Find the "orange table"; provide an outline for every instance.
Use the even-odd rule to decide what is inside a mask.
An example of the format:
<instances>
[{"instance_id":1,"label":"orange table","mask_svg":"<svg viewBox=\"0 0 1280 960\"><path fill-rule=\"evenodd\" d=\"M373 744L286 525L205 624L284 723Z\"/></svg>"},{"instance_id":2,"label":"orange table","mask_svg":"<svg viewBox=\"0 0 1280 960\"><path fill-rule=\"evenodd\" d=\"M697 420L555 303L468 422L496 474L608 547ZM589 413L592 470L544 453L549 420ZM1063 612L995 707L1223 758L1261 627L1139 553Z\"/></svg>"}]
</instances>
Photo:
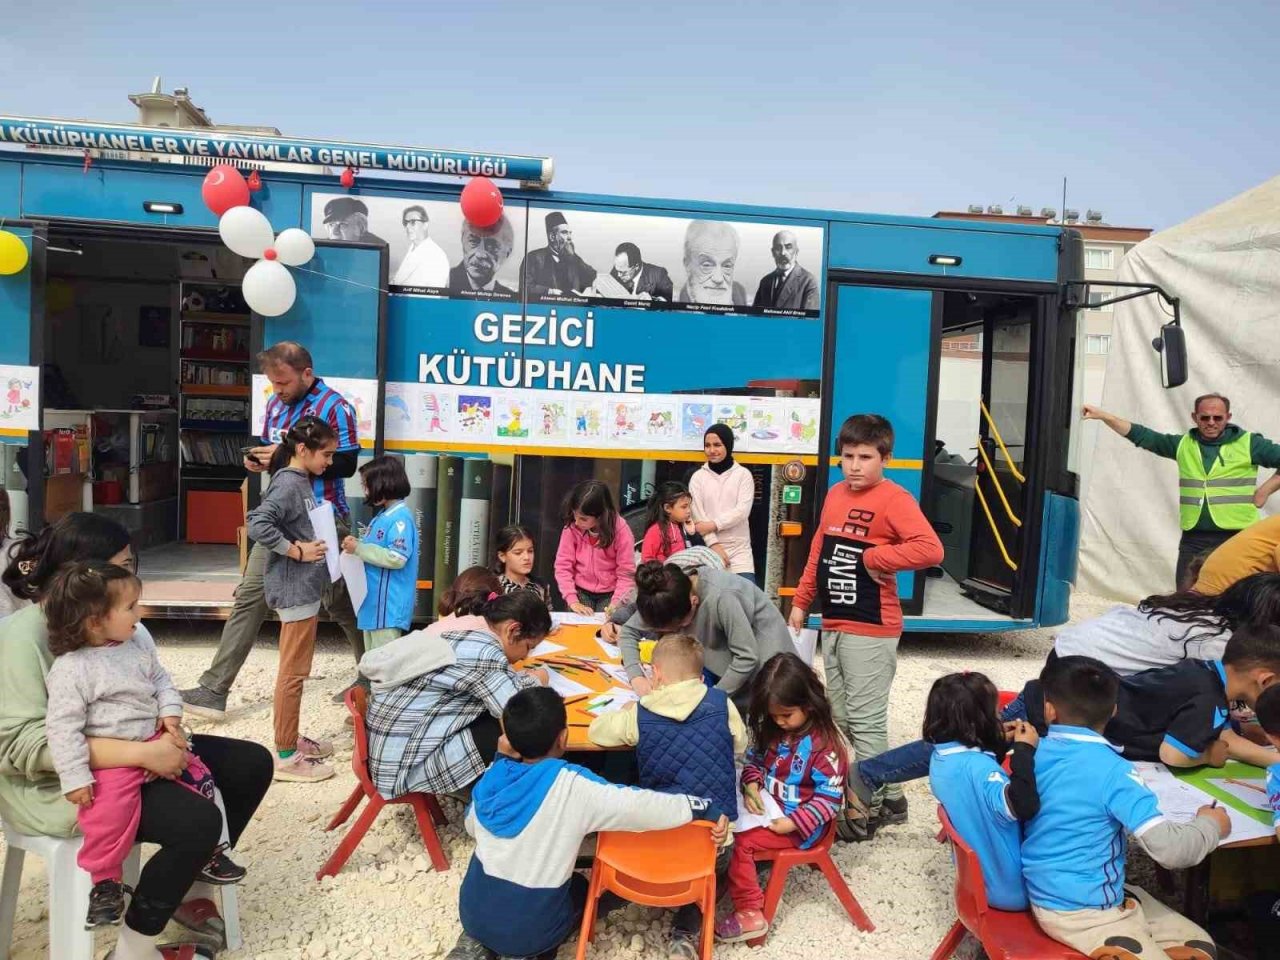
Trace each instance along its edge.
<instances>
[{"instance_id":1,"label":"orange table","mask_svg":"<svg viewBox=\"0 0 1280 960\"><path fill-rule=\"evenodd\" d=\"M622 685L598 670L584 668L565 671L564 675L591 689L594 693L581 698L570 698L566 703L569 729L568 750L601 750L587 738L587 729L593 717L586 709L587 702L595 695ZM551 660L573 657L582 657L603 663L621 664L621 660L608 658L595 638L600 629L598 625L562 625L548 636L548 640L567 649L550 655ZM539 663L543 658L538 657L525 661L526 665Z\"/></svg>"}]
</instances>

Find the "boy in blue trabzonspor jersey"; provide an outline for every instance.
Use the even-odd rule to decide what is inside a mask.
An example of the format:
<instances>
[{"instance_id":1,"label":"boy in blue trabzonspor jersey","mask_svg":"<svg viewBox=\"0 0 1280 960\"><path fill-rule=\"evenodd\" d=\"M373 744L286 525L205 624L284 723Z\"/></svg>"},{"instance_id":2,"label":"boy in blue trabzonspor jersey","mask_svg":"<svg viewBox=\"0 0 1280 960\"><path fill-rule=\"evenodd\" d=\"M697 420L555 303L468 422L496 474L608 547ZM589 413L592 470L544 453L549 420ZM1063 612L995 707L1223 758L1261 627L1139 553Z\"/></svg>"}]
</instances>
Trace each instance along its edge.
<instances>
[{"instance_id":1,"label":"boy in blue trabzonspor jersey","mask_svg":"<svg viewBox=\"0 0 1280 960\"><path fill-rule=\"evenodd\" d=\"M1102 733L1115 710L1119 679L1111 669L1093 658L1069 655L1046 663L1040 679L1048 731L1036 751L1035 774L1041 804L1039 813L1027 824L1022 851L1023 874L1034 915L1045 933L1090 957L1147 958L1168 955L1190 960L1213 960L1217 953L1208 933L1139 889L1125 884L1126 831L1132 834L1155 861L1172 870L1197 864L1212 851L1231 828L1226 813L1217 807L1202 806L1190 823L1172 823L1161 814L1154 794Z\"/></svg>"}]
</instances>

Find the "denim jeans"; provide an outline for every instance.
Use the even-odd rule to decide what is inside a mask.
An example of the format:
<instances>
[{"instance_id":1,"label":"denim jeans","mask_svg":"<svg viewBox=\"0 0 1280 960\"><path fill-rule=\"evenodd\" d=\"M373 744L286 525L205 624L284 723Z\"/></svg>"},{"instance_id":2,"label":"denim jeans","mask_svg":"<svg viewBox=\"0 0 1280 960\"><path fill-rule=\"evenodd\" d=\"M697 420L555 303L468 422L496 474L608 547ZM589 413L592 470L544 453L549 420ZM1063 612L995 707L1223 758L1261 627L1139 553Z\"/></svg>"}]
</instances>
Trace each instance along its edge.
<instances>
[{"instance_id":1,"label":"denim jeans","mask_svg":"<svg viewBox=\"0 0 1280 960\"><path fill-rule=\"evenodd\" d=\"M854 768L865 783L874 791L887 784L899 783L923 778L928 775L933 745L925 740L917 740L889 750L859 763ZM1001 721L1027 720L1027 710L1020 691L1018 696L1001 711Z\"/></svg>"}]
</instances>

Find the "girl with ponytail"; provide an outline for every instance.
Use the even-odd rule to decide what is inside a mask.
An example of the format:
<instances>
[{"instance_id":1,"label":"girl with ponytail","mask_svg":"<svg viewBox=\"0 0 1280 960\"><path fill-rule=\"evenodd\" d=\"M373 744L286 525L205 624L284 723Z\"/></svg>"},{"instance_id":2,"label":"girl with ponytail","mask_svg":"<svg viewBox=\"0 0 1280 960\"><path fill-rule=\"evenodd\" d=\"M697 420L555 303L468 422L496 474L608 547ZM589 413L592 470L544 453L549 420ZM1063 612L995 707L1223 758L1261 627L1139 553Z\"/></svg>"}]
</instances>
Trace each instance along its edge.
<instances>
[{"instance_id":1,"label":"girl with ponytail","mask_svg":"<svg viewBox=\"0 0 1280 960\"><path fill-rule=\"evenodd\" d=\"M298 735L303 684L311 672L320 606L330 582L325 556L326 542L317 539L309 516L319 500L313 482L330 467L337 447L337 435L329 424L313 416L303 416L287 432L273 454L268 469L272 479L260 505L248 514L248 536L270 551L264 577L265 600L280 618L279 660L273 707L275 749L277 753L274 779L295 782L317 782L334 776L334 768L324 760L333 754L332 744Z\"/></svg>"}]
</instances>

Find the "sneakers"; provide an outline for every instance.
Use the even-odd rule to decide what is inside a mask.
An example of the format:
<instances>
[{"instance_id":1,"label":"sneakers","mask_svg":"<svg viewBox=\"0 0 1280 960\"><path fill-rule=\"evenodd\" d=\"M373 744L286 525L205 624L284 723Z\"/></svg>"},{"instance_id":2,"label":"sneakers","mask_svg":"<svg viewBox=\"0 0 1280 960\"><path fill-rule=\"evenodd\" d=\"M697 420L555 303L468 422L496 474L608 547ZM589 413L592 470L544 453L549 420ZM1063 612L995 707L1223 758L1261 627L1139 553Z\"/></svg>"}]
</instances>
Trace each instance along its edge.
<instances>
[{"instance_id":1,"label":"sneakers","mask_svg":"<svg viewBox=\"0 0 1280 960\"><path fill-rule=\"evenodd\" d=\"M904 796L895 799L885 798L882 802L878 819L881 826L906 823L908 819L908 800Z\"/></svg>"},{"instance_id":2,"label":"sneakers","mask_svg":"<svg viewBox=\"0 0 1280 960\"><path fill-rule=\"evenodd\" d=\"M214 720L224 720L226 712L227 695L218 694L200 685L193 688L180 691L185 711L194 715Z\"/></svg>"},{"instance_id":3,"label":"sneakers","mask_svg":"<svg viewBox=\"0 0 1280 960\"><path fill-rule=\"evenodd\" d=\"M91 889L85 927L90 930L100 926L119 925L122 920L124 909L124 886L119 880L105 880L97 883Z\"/></svg>"},{"instance_id":4,"label":"sneakers","mask_svg":"<svg viewBox=\"0 0 1280 960\"><path fill-rule=\"evenodd\" d=\"M686 933L679 933L673 932L668 942L667 949L667 960L699 960L700 954L699 945L695 943L693 938Z\"/></svg>"},{"instance_id":5,"label":"sneakers","mask_svg":"<svg viewBox=\"0 0 1280 960\"><path fill-rule=\"evenodd\" d=\"M462 931L454 947L447 954L445 960L496 960L496 953Z\"/></svg>"},{"instance_id":6,"label":"sneakers","mask_svg":"<svg viewBox=\"0 0 1280 960\"><path fill-rule=\"evenodd\" d=\"M876 810L868 816L860 817L853 813L852 805L836 821L837 838L844 842L866 842L872 840L880 827L905 823L908 819L908 804L905 797L893 799L886 798Z\"/></svg>"},{"instance_id":7,"label":"sneakers","mask_svg":"<svg viewBox=\"0 0 1280 960\"><path fill-rule=\"evenodd\" d=\"M333 756L335 750L331 741L317 740L300 735L297 741L297 753L313 759L323 760Z\"/></svg>"},{"instance_id":8,"label":"sneakers","mask_svg":"<svg viewBox=\"0 0 1280 960\"><path fill-rule=\"evenodd\" d=\"M234 862L220 849L201 870L198 879L213 885L230 885L242 882L248 871Z\"/></svg>"},{"instance_id":9,"label":"sneakers","mask_svg":"<svg viewBox=\"0 0 1280 960\"><path fill-rule=\"evenodd\" d=\"M299 751L286 758L276 758L274 762L273 780L291 782L319 782L333 777L335 773L334 768L322 759L307 756Z\"/></svg>"}]
</instances>

